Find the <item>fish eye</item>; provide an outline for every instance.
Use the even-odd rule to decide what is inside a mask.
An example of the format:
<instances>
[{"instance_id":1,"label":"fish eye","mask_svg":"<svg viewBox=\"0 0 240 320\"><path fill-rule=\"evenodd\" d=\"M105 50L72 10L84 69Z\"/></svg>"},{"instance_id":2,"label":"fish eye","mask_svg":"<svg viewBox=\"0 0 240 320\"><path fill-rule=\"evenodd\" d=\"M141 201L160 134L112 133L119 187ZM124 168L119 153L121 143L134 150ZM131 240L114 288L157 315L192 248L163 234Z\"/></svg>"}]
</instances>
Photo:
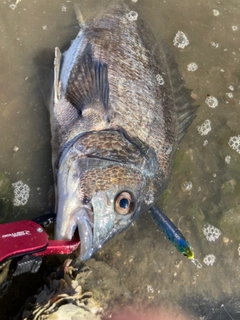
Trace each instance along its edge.
<instances>
[{"instance_id":1,"label":"fish eye","mask_svg":"<svg viewBox=\"0 0 240 320\"><path fill-rule=\"evenodd\" d=\"M120 214L123 215L128 214L132 212L134 208L133 199L132 195L128 192L124 191L117 195L116 199L115 200L115 209L119 215Z\"/></svg>"}]
</instances>

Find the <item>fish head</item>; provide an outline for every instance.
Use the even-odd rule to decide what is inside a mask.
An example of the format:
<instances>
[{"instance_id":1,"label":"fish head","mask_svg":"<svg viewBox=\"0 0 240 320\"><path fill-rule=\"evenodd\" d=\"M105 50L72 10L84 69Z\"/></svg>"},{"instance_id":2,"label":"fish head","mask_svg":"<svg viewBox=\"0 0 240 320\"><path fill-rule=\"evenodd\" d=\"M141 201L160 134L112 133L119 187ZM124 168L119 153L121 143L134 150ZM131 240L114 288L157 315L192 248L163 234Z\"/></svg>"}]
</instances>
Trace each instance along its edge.
<instances>
[{"instance_id":1,"label":"fish head","mask_svg":"<svg viewBox=\"0 0 240 320\"><path fill-rule=\"evenodd\" d=\"M153 204L155 197L155 191L154 178L156 171L156 160L150 149L146 152L142 147L131 141L120 131L105 131L88 133L73 144L61 157L57 178L58 199L56 233L56 239L72 239L77 228L81 244L80 260L85 261L106 242L118 233L128 227L140 212L147 210Z\"/></svg>"}]
</instances>

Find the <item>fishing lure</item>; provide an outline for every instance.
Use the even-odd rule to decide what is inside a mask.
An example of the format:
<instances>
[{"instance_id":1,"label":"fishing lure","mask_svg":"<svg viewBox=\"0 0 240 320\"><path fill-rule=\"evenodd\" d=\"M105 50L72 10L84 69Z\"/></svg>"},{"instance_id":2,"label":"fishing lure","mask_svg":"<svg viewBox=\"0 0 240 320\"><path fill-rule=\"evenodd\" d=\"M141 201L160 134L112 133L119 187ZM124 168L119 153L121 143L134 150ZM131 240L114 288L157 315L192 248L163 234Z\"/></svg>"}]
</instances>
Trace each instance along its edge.
<instances>
[{"instance_id":1,"label":"fishing lure","mask_svg":"<svg viewBox=\"0 0 240 320\"><path fill-rule=\"evenodd\" d=\"M193 259L194 257L194 253L192 248L188 242L182 234L169 218L158 208L158 207L154 206L150 208L151 213L154 219L161 228L168 238L175 246L181 253L189 259Z\"/></svg>"}]
</instances>

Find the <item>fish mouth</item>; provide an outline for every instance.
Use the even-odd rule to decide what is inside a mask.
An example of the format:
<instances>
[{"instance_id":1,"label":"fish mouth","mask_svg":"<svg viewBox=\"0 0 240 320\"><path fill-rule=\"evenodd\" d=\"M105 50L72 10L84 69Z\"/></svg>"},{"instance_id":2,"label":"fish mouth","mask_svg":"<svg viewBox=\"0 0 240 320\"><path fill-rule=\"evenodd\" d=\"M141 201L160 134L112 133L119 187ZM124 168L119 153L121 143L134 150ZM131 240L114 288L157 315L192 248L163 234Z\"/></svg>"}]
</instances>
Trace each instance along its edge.
<instances>
[{"instance_id":1,"label":"fish mouth","mask_svg":"<svg viewBox=\"0 0 240 320\"><path fill-rule=\"evenodd\" d=\"M92 224L90 220L89 210L85 208L82 208L77 211L73 213L68 221L67 225L62 223L57 218L56 233L56 239L65 239L69 240L73 239L76 231L77 231L80 239L80 248L81 248L79 257L81 261L85 261L89 259L92 255L94 251L93 248L93 228Z\"/></svg>"}]
</instances>

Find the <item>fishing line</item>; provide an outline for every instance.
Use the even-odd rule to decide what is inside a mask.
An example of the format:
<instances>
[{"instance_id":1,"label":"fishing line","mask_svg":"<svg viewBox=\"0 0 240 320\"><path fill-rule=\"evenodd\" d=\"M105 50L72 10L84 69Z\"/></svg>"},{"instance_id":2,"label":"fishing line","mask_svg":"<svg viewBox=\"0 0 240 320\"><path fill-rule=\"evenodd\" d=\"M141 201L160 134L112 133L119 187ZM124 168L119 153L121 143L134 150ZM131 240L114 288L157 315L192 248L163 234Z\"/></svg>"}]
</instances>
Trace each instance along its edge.
<instances>
[{"instance_id":1,"label":"fishing line","mask_svg":"<svg viewBox=\"0 0 240 320\"><path fill-rule=\"evenodd\" d=\"M222 313L221 310L224 309L227 314L228 315L230 319L234 320L234 319L229 313L225 307L223 303L220 307L220 320L223 319L221 317Z\"/></svg>"}]
</instances>

